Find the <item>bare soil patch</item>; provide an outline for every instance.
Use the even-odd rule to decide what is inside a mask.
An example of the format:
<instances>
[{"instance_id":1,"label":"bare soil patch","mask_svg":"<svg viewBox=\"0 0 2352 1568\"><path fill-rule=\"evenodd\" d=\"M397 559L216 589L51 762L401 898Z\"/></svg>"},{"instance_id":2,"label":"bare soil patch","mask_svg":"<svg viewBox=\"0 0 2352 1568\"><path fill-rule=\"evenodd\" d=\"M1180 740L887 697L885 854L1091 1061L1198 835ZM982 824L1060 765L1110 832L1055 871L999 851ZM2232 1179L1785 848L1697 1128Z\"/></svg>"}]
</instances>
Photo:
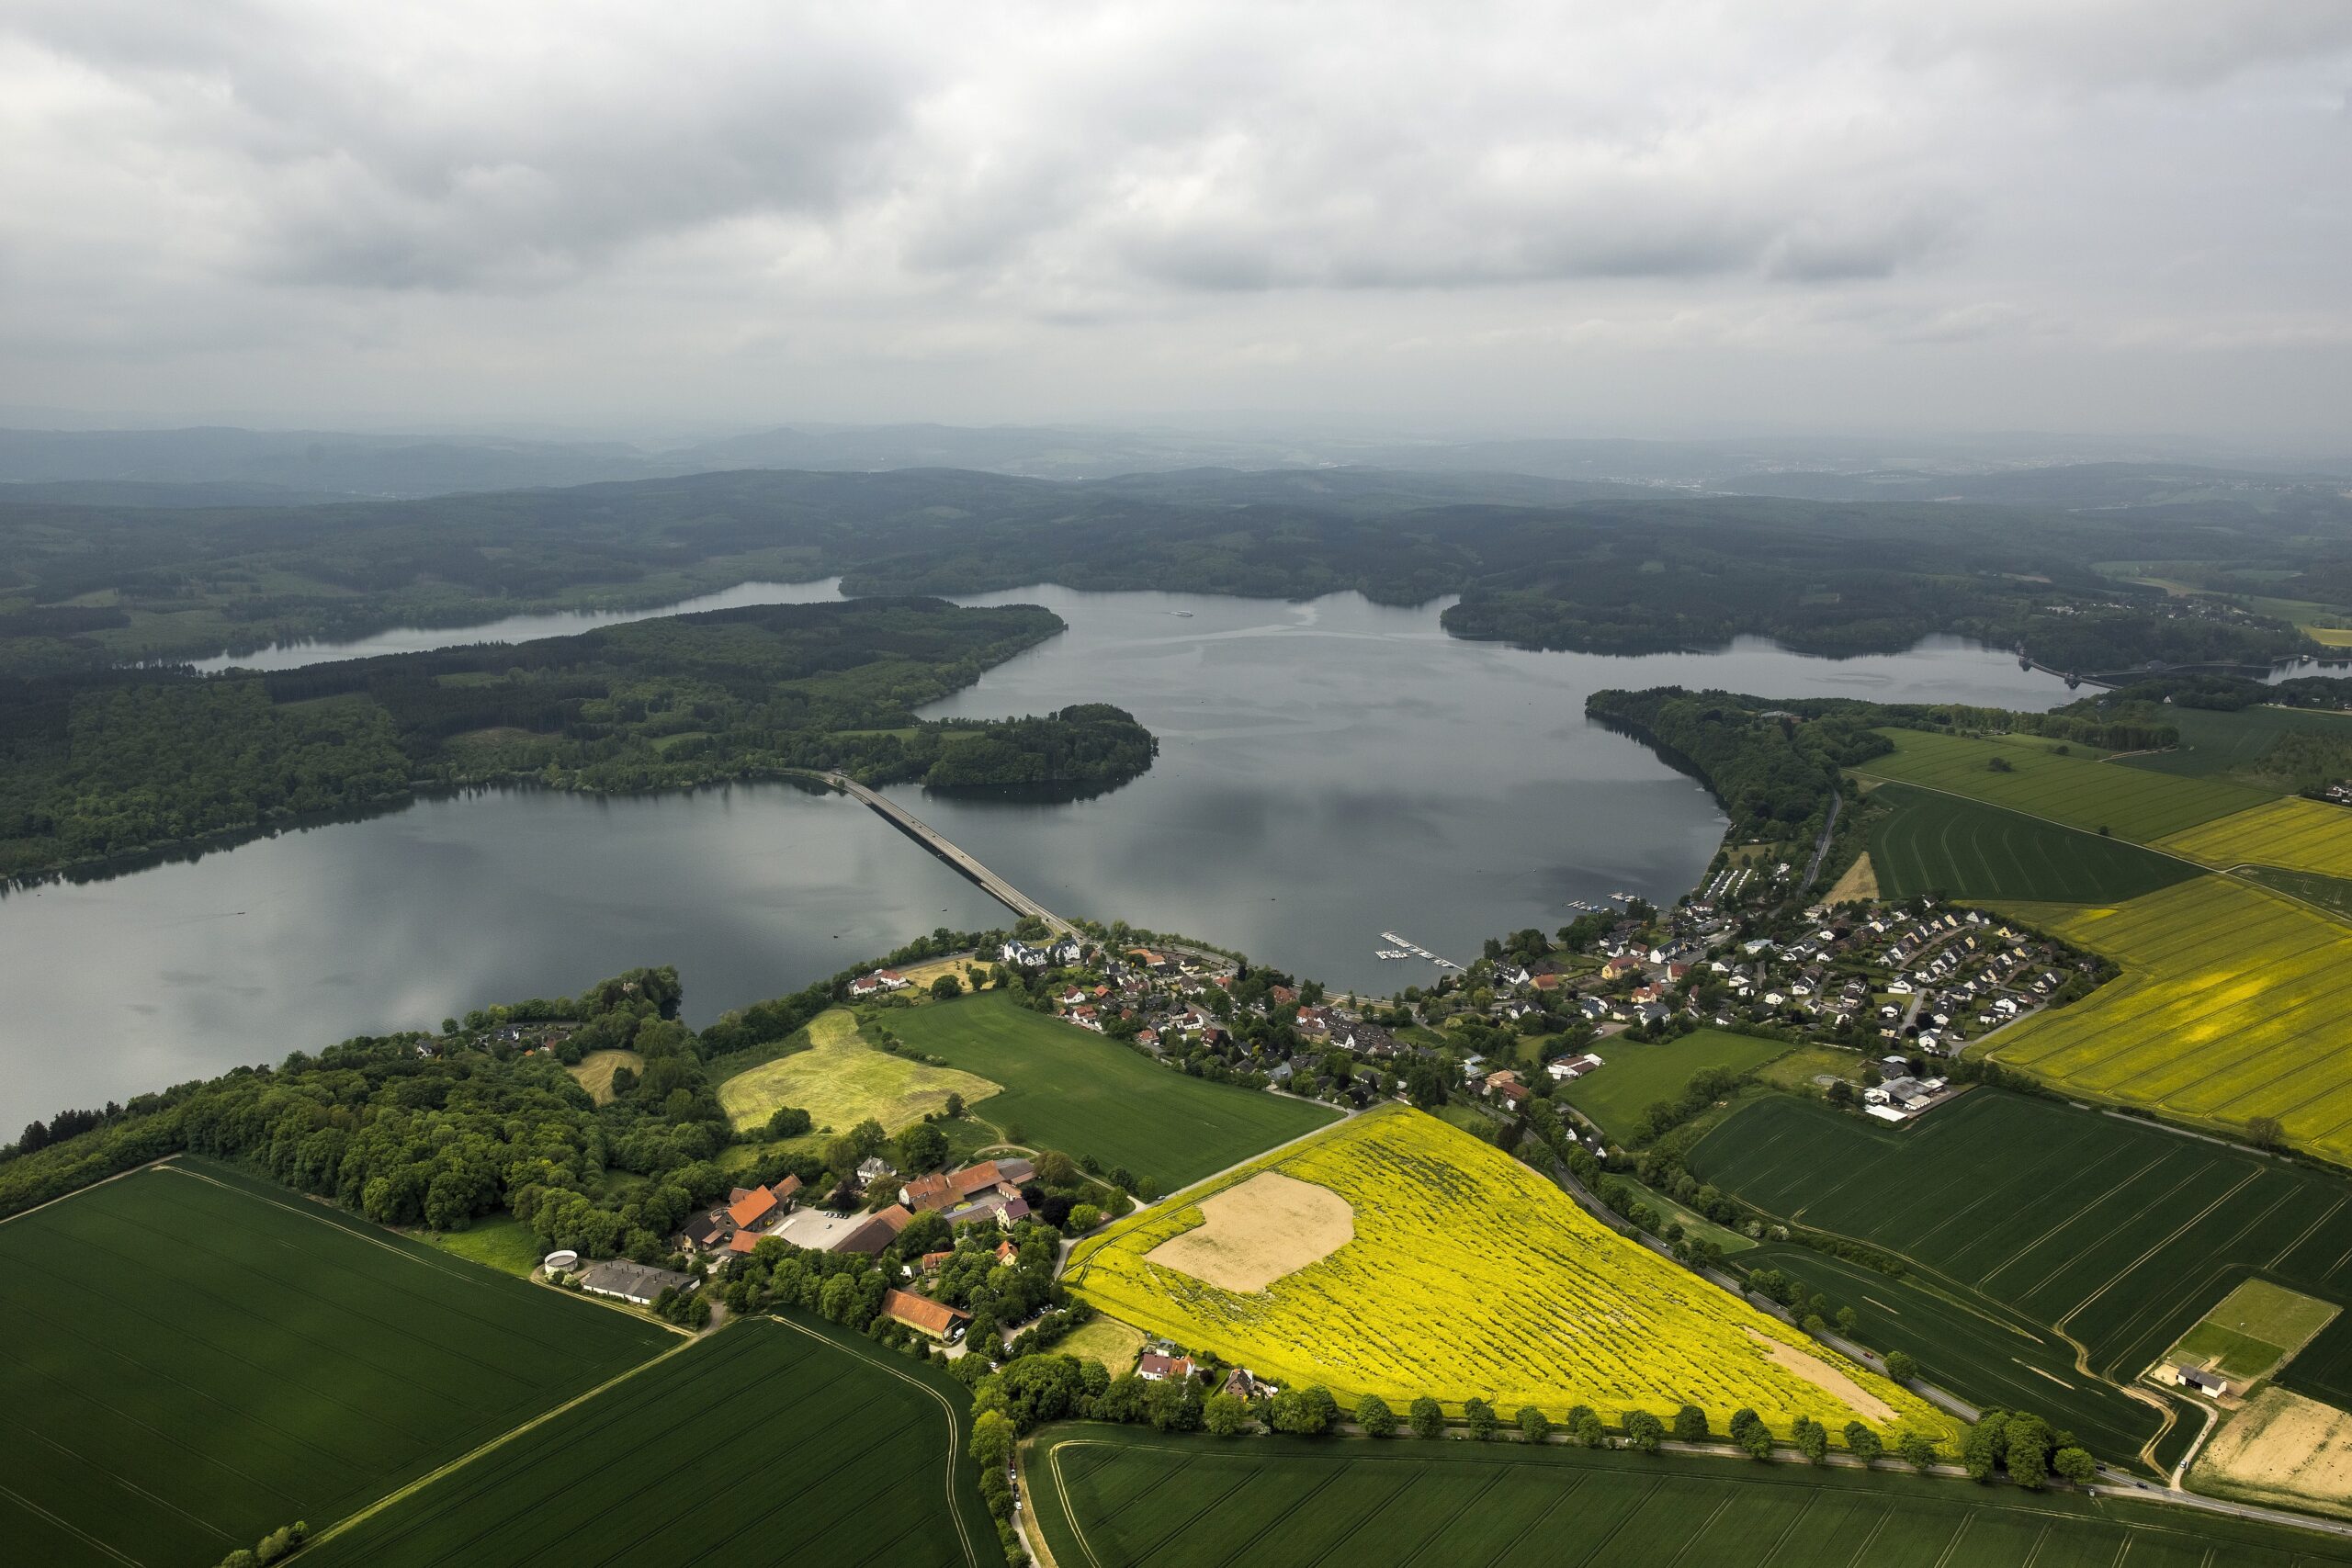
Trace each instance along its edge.
<instances>
[{"instance_id":1,"label":"bare soil patch","mask_svg":"<svg viewBox=\"0 0 2352 1568\"><path fill-rule=\"evenodd\" d=\"M1354 1238L1354 1213L1346 1199L1331 1190L1273 1171L1265 1171L1200 1201L1204 1223L1156 1246L1144 1259L1236 1292L1252 1293L1263 1291L1275 1280L1330 1255Z\"/></svg>"},{"instance_id":2,"label":"bare soil patch","mask_svg":"<svg viewBox=\"0 0 2352 1568\"><path fill-rule=\"evenodd\" d=\"M1891 1424L1898 1419L1898 1413L1878 1396L1831 1364L1815 1356L1748 1326L1743 1330L1765 1349L1770 1359L1784 1371L1807 1381L1874 1424Z\"/></svg>"},{"instance_id":3,"label":"bare soil patch","mask_svg":"<svg viewBox=\"0 0 2352 1568\"><path fill-rule=\"evenodd\" d=\"M2340 1516L2352 1516L2352 1414L2274 1386L2264 1390L2224 1424L2198 1458L2190 1482L2199 1489L2217 1482L2212 1489L2229 1495L2247 1495Z\"/></svg>"}]
</instances>

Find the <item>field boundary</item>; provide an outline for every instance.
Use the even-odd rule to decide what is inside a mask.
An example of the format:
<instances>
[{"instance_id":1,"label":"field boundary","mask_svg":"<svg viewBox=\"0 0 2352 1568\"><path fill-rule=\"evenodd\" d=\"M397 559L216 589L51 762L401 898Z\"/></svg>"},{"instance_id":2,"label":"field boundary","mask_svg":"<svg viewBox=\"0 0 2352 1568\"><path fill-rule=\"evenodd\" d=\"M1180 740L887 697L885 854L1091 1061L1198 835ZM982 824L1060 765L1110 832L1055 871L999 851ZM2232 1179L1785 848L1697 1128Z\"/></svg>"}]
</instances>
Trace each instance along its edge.
<instances>
[{"instance_id":1,"label":"field boundary","mask_svg":"<svg viewBox=\"0 0 2352 1568\"><path fill-rule=\"evenodd\" d=\"M325 1542L504 1445L700 1342L691 1337L675 1345L514 1427L489 1439L466 1453L391 1492L362 1509L343 1518L310 1539L312 1546Z\"/></svg>"}]
</instances>

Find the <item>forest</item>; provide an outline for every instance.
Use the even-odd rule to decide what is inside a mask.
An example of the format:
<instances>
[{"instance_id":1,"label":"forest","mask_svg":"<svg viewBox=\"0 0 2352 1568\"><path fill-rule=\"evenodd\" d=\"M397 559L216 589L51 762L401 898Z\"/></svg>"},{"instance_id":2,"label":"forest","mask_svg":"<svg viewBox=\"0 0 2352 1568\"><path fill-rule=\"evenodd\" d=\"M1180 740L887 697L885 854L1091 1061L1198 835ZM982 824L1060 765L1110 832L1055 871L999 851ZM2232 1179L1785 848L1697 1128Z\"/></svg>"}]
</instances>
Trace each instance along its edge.
<instances>
[{"instance_id":1,"label":"forest","mask_svg":"<svg viewBox=\"0 0 2352 1568\"><path fill-rule=\"evenodd\" d=\"M2025 649L2051 667L2093 673L2155 663L2258 662L2315 649L2300 629L2220 598L2183 596L2101 569L2151 557L2325 584L2352 570L2352 505L2335 501L2281 512L2129 504L2083 512L1917 500L1836 502L1743 495L1630 495L1506 476L1444 477L1365 469L1250 473L1214 469L1066 483L936 468L869 473L756 471L395 502L190 509L0 501L0 671L18 674L253 649L280 639L353 637L396 625L456 626L532 610L649 607L748 580L841 577L849 594L966 594L1053 582L1085 590L1162 590L1298 600L1351 589L1391 605L1459 595L1443 622L1456 637L1622 654L1707 646L1751 634L1825 655L1894 650L1939 630Z\"/></svg>"},{"instance_id":2,"label":"forest","mask_svg":"<svg viewBox=\"0 0 2352 1568\"><path fill-rule=\"evenodd\" d=\"M1033 605L960 608L932 599L866 600L724 610L605 627L573 637L397 655L273 672L197 676L180 668L60 672L0 682L0 875L26 875L217 836L237 837L296 817L398 803L423 790L504 782L607 793L671 788L819 770L842 771L870 784L919 780L933 787L1111 786L1149 768L1155 741L1125 711L1102 704L1002 721L920 721L914 709L970 684L983 671L1061 631L1059 617Z\"/></svg>"},{"instance_id":3,"label":"forest","mask_svg":"<svg viewBox=\"0 0 2352 1568\"><path fill-rule=\"evenodd\" d=\"M2180 734L2155 705L2142 701L2110 706L2108 697L2091 697L2047 714L1961 705L1884 704L1845 698L1768 699L1724 692L1665 687L1639 691L1602 690L1587 700L1587 715L1657 750L1665 759L1704 781L1732 819L1735 835L1784 841L1818 827L1837 789L1838 772L1894 750L1880 729L1891 728L1945 732L2026 733L2114 750L2155 750L2177 745Z\"/></svg>"}]
</instances>

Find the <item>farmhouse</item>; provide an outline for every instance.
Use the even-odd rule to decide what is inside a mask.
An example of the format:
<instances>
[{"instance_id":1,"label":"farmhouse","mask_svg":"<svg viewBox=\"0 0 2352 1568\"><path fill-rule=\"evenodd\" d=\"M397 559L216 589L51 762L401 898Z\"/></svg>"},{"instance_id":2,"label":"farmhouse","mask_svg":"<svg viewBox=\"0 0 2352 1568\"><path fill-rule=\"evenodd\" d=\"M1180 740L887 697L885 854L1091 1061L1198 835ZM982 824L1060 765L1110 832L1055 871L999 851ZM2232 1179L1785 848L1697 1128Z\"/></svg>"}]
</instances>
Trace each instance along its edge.
<instances>
[{"instance_id":1,"label":"farmhouse","mask_svg":"<svg viewBox=\"0 0 2352 1568\"><path fill-rule=\"evenodd\" d=\"M2222 1378L2211 1372L2177 1363L2171 1370L2175 1385L2191 1389L2213 1398L2221 1398L2230 1393L2230 1384Z\"/></svg>"},{"instance_id":2,"label":"farmhouse","mask_svg":"<svg viewBox=\"0 0 2352 1568\"><path fill-rule=\"evenodd\" d=\"M689 1292L699 1285L699 1280L692 1275L616 1259L594 1263L579 1276L582 1291L624 1300L639 1305L650 1305L665 1289Z\"/></svg>"},{"instance_id":3,"label":"farmhouse","mask_svg":"<svg viewBox=\"0 0 2352 1568\"><path fill-rule=\"evenodd\" d=\"M885 1292L879 1314L912 1328L940 1341L952 1343L961 1338L970 1313L907 1292L893 1289Z\"/></svg>"},{"instance_id":4,"label":"farmhouse","mask_svg":"<svg viewBox=\"0 0 2352 1568\"><path fill-rule=\"evenodd\" d=\"M1547 1065L1546 1071L1555 1081L1571 1081L1604 1065L1603 1059L1595 1054L1586 1053L1555 1060Z\"/></svg>"},{"instance_id":5,"label":"farmhouse","mask_svg":"<svg viewBox=\"0 0 2352 1568\"><path fill-rule=\"evenodd\" d=\"M996 1191L1008 1196L1017 1196L1020 1185L1034 1179L1035 1168L1030 1160L1017 1158L980 1162L951 1172L915 1177L900 1187L899 1202L916 1212L945 1211L986 1192Z\"/></svg>"},{"instance_id":6,"label":"farmhouse","mask_svg":"<svg viewBox=\"0 0 2352 1568\"><path fill-rule=\"evenodd\" d=\"M1145 1354L1138 1359L1137 1376L1145 1382L1182 1381L1193 1377L1195 1369L1191 1358L1153 1352Z\"/></svg>"},{"instance_id":7,"label":"farmhouse","mask_svg":"<svg viewBox=\"0 0 2352 1568\"><path fill-rule=\"evenodd\" d=\"M864 997L888 991L905 989L909 983L902 975L894 970L884 969L876 971L851 980L848 992L854 997Z\"/></svg>"}]
</instances>

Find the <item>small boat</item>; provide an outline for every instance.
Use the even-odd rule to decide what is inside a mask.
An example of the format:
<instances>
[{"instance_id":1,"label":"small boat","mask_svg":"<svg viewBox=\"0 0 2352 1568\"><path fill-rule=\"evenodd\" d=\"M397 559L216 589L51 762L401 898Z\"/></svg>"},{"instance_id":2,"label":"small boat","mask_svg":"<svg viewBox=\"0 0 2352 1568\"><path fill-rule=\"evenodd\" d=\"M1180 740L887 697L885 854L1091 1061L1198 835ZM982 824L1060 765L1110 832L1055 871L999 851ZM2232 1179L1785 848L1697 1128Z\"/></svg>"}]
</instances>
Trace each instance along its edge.
<instances>
[{"instance_id":1,"label":"small boat","mask_svg":"<svg viewBox=\"0 0 2352 1568\"><path fill-rule=\"evenodd\" d=\"M1169 612L1171 615L1182 618L1193 618L1193 613L1181 610L1172 610Z\"/></svg>"}]
</instances>

